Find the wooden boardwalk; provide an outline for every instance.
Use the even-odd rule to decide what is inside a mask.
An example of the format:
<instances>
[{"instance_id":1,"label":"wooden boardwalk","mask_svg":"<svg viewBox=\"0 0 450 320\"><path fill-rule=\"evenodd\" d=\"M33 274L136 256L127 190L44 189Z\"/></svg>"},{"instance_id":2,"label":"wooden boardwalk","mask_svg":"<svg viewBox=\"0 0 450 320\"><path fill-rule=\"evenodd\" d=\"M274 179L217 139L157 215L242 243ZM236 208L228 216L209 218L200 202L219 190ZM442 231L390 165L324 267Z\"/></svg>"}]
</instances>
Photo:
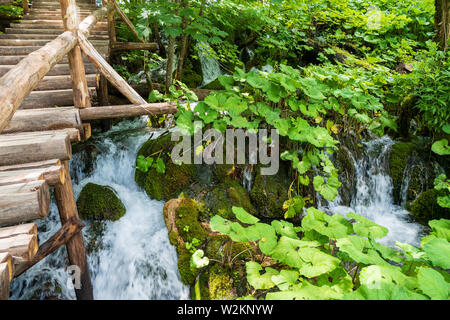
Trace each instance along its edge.
<instances>
[{"instance_id":1,"label":"wooden boardwalk","mask_svg":"<svg viewBox=\"0 0 450 320\"><path fill-rule=\"evenodd\" d=\"M107 62L110 51L115 44L114 11L118 11L119 15L131 29L130 22L113 0L103 1L103 7L99 8L90 0L37 0L33 0L31 10L17 23L13 23L0 38L0 299L8 299L11 281L60 247L66 245L70 264L80 267L81 288L75 290L78 299L93 299L92 289L81 230L83 225L79 218L73 193L68 161L72 156L71 143L90 138L90 120L153 114L168 114L176 112L176 106L168 103L149 104L132 89L112 68ZM50 192L53 188L61 221L61 229L45 242L40 244L36 224L33 220L46 218L50 210ZM113 106L99 106L96 93L101 92L101 77L110 81L130 101L131 105ZM142 49L155 49L155 44L146 44L140 39Z\"/></svg>"}]
</instances>

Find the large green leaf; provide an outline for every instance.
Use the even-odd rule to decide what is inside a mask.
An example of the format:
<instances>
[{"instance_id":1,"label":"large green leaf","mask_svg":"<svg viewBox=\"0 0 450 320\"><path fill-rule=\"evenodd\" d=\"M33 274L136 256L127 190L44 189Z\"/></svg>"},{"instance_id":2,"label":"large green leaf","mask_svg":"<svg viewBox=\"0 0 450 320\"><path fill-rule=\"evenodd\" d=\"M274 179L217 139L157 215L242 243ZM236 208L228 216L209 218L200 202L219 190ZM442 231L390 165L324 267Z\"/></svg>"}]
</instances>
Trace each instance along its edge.
<instances>
[{"instance_id":1,"label":"large green leaf","mask_svg":"<svg viewBox=\"0 0 450 320\"><path fill-rule=\"evenodd\" d=\"M447 240L440 238L434 238L426 243L426 244L422 247L434 266L441 267L445 269L450 269L450 244Z\"/></svg>"},{"instance_id":2,"label":"large green leaf","mask_svg":"<svg viewBox=\"0 0 450 320\"><path fill-rule=\"evenodd\" d=\"M352 225L342 216L337 214L332 216L330 216L323 212L313 207L307 209L307 214L302 220L302 227L306 230L314 230L321 234L326 236L332 239L342 238L352 233L353 231Z\"/></svg>"},{"instance_id":3,"label":"large green leaf","mask_svg":"<svg viewBox=\"0 0 450 320\"><path fill-rule=\"evenodd\" d=\"M247 212L241 207L237 207L233 206L232 209L232 211L235 215L237 219L243 223L248 224L254 224L258 222L260 220Z\"/></svg>"},{"instance_id":4,"label":"large green leaf","mask_svg":"<svg viewBox=\"0 0 450 320\"><path fill-rule=\"evenodd\" d=\"M296 270L281 270L279 275L274 275L272 276L272 280L280 290L288 290L290 287L298 284L299 274Z\"/></svg>"},{"instance_id":5,"label":"large green leaf","mask_svg":"<svg viewBox=\"0 0 450 320\"><path fill-rule=\"evenodd\" d=\"M436 271L431 268L420 267L417 276L419 288L421 289L423 293L430 297L433 300L447 300L449 297L449 292L450 284L446 282L444 278L440 273Z\"/></svg>"},{"instance_id":6,"label":"large green leaf","mask_svg":"<svg viewBox=\"0 0 450 320\"><path fill-rule=\"evenodd\" d=\"M269 292L266 296L266 300L319 300L340 299L343 295L332 288L328 286L321 286L321 287L310 284L305 280L303 283L292 287L292 289L287 291L273 292Z\"/></svg>"},{"instance_id":7,"label":"large green leaf","mask_svg":"<svg viewBox=\"0 0 450 320\"><path fill-rule=\"evenodd\" d=\"M448 240L446 241L450 241L450 220L446 219L440 219L438 220L433 220L428 222L429 226L432 228L433 232L438 238L442 238Z\"/></svg>"},{"instance_id":8,"label":"large green leaf","mask_svg":"<svg viewBox=\"0 0 450 320\"><path fill-rule=\"evenodd\" d=\"M274 269L269 267L265 268L265 273L261 274L261 272L263 269L259 263L252 261L246 263L246 267L247 279L250 285L256 289L268 289L272 288L276 285L272 280L272 276L278 275L278 271Z\"/></svg>"},{"instance_id":9,"label":"large green leaf","mask_svg":"<svg viewBox=\"0 0 450 320\"><path fill-rule=\"evenodd\" d=\"M346 216L353 219L359 221L353 225L354 231L359 235L364 237L381 238L385 237L389 231L388 229L373 222L367 218L363 216L350 212Z\"/></svg>"},{"instance_id":10,"label":"large green leaf","mask_svg":"<svg viewBox=\"0 0 450 320\"><path fill-rule=\"evenodd\" d=\"M448 140L446 139L441 139L443 140L436 141L432 146L432 151L439 155L450 155L450 147L448 144Z\"/></svg>"},{"instance_id":11,"label":"large green leaf","mask_svg":"<svg viewBox=\"0 0 450 320\"><path fill-rule=\"evenodd\" d=\"M296 268L300 268L304 263L300 256L298 251L302 248L307 247L316 247L320 245L320 243L316 241L305 241L293 239L282 235L275 247L271 253L271 257L291 267Z\"/></svg>"},{"instance_id":12,"label":"large green leaf","mask_svg":"<svg viewBox=\"0 0 450 320\"><path fill-rule=\"evenodd\" d=\"M373 264L385 265L389 265L378 253L378 252L371 247L370 242L366 239L355 235L351 235L344 238L337 239L336 244L340 252L346 253L353 261L364 264L368 265Z\"/></svg>"},{"instance_id":13,"label":"large green leaf","mask_svg":"<svg viewBox=\"0 0 450 320\"><path fill-rule=\"evenodd\" d=\"M299 248L298 253L300 257L303 261L302 265L299 269L300 274L306 277L311 278L330 272L336 268L340 264L340 260L328 254L323 252L316 248L303 247L305 248Z\"/></svg>"}]
</instances>

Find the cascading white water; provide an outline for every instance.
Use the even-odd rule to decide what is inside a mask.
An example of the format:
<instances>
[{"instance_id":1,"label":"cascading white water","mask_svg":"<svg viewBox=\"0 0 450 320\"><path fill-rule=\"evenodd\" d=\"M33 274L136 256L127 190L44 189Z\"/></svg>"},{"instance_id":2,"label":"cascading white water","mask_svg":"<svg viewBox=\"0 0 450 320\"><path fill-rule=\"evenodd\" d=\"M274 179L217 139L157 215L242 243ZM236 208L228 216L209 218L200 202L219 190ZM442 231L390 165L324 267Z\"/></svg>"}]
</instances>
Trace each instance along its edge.
<instances>
[{"instance_id":1,"label":"cascading white water","mask_svg":"<svg viewBox=\"0 0 450 320\"><path fill-rule=\"evenodd\" d=\"M344 215L351 211L366 217L378 224L390 229L388 235L379 241L385 245L394 246L396 241L417 245L423 232L423 227L416 223L409 221L409 212L400 206L395 205L392 194L393 186L392 180L389 174L389 167L388 165L389 153L394 142L387 136L384 137L363 143L365 147L365 153L363 157L357 160L353 159L357 179L356 184L356 193L353 195L350 207L341 205L339 197L322 209L326 210L334 214L340 214Z\"/></svg>"},{"instance_id":2,"label":"cascading white water","mask_svg":"<svg viewBox=\"0 0 450 320\"><path fill-rule=\"evenodd\" d=\"M177 266L177 256L175 248L170 244L162 213L163 202L150 199L135 183L133 166L135 162L137 150L152 134L145 126L145 120L132 121L124 121L105 134L97 135L92 141L100 151L92 175L86 177L78 170L71 170L78 175L79 182L74 184L75 198L79 194L83 186L89 182L110 186L116 190L119 197L123 202L127 210L126 214L119 220L114 222L107 222L102 241L103 246L99 251L87 256L94 290L94 299L189 299L189 289L181 283ZM57 252L51 255L13 281L12 288L13 299L36 299L45 298L46 294L39 291L43 284L53 292L52 296L61 299L75 299L74 291L68 284L69 274L64 270L67 263L66 248L60 248ZM39 224L41 243L60 228L56 205L52 204L52 214ZM75 156L71 164L71 168L79 168L80 164L75 163L79 157ZM86 226L83 231L86 240L86 232L90 224L86 222Z\"/></svg>"},{"instance_id":3,"label":"cascading white water","mask_svg":"<svg viewBox=\"0 0 450 320\"><path fill-rule=\"evenodd\" d=\"M211 57L211 53L212 49L207 43L202 42L197 44L199 60L200 60L203 80L200 86L201 87L205 86L218 78L218 76L222 74L222 71L218 62L215 58Z\"/></svg>"}]
</instances>

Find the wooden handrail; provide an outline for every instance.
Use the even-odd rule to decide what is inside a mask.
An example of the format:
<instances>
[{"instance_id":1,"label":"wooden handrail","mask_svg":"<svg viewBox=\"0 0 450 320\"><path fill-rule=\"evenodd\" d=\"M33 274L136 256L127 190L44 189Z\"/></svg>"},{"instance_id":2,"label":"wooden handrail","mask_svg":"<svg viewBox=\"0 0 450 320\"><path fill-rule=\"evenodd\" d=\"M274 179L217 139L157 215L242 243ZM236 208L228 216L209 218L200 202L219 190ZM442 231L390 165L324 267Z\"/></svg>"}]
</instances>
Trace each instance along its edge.
<instances>
[{"instance_id":1,"label":"wooden handrail","mask_svg":"<svg viewBox=\"0 0 450 320\"><path fill-rule=\"evenodd\" d=\"M64 32L55 39L46 44L45 46L31 53L5 74L0 80L0 131L5 128L15 112L32 90L36 88L39 82L50 70L58 62L76 45L77 39L72 32Z\"/></svg>"},{"instance_id":2,"label":"wooden handrail","mask_svg":"<svg viewBox=\"0 0 450 320\"><path fill-rule=\"evenodd\" d=\"M12 68L0 79L0 132L5 128L15 112L26 98L37 86L42 79L50 70L57 63L70 51L75 47L78 41L76 35L69 31L66 31L50 42L41 48L31 53ZM98 9L80 23L78 32L87 38L95 25L108 11L113 9L113 5L109 4L108 6Z\"/></svg>"}]
</instances>

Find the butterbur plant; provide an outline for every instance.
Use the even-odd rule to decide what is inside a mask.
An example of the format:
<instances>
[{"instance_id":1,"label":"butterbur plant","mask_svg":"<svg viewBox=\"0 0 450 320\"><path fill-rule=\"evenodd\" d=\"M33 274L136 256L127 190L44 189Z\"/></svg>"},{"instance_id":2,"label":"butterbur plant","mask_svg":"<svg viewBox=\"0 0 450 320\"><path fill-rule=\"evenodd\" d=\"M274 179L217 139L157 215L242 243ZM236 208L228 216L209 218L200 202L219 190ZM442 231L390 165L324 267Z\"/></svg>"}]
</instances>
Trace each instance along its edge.
<instances>
[{"instance_id":1,"label":"butterbur plant","mask_svg":"<svg viewBox=\"0 0 450 320\"><path fill-rule=\"evenodd\" d=\"M165 165L163 160L159 156L155 161L153 157L149 156L145 157L142 154L137 157L136 164L137 165L132 167L142 172L148 172L149 169L154 168L155 168L157 173L164 174L165 172Z\"/></svg>"},{"instance_id":2,"label":"butterbur plant","mask_svg":"<svg viewBox=\"0 0 450 320\"><path fill-rule=\"evenodd\" d=\"M256 291L250 296L240 298L276 300L335 299L367 300L378 299L402 300L418 299L422 300L433 299L445 300L449 298L450 276L446 270L450 268L450 220L442 219L428 222L433 232L422 238L420 247L398 242L395 249L381 244L377 240L386 236L389 230L356 213L348 213L346 217L338 214L332 216L312 207L307 209L307 214L303 219L300 226L281 220L274 220L270 224L264 223L241 208L233 207L237 221L231 221L215 215L210 221L211 229L229 236L235 242L255 242L261 252L276 261L265 268L257 260L246 261L247 282Z\"/></svg>"}]
</instances>

